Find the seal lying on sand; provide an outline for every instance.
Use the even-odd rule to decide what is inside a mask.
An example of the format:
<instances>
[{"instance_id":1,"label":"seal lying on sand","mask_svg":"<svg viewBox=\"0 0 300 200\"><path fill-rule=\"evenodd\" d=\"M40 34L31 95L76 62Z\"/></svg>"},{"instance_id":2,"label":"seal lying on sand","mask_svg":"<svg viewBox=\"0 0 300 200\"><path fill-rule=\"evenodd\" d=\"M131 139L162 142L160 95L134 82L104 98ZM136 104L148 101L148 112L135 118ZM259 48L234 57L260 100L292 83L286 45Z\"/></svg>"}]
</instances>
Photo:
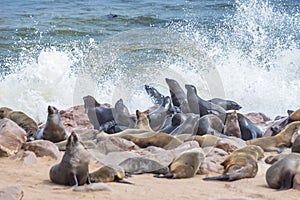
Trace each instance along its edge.
<instances>
[{"instance_id":1,"label":"seal lying on sand","mask_svg":"<svg viewBox=\"0 0 300 200\"><path fill-rule=\"evenodd\" d=\"M227 181L231 181L238 180L244 178L252 178L256 176L258 170L258 166L257 161L262 158L264 157L264 151L258 146L252 145L250 145L237 150L236 150L226 158L224 162L220 164L224 166L224 171L222 175L221 176L204 178L203 180L212 180Z\"/></svg>"},{"instance_id":2,"label":"seal lying on sand","mask_svg":"<svg viewBox=\"0 0 300 200\"><path fill-rule=\"evenodd\" d=\"M0 119L7 118L13 121L26 131L27 135L27 140L33 140L36 136L38 129L38 125L35 120L34 120L24 113L20 111L13 111L12 109L5 107L1 107L0 110Z\"/></svg>"},{"instance_id":3,"label":"seal lying on sand","mask_svg":"<svg viewBox=\"0 0 300 200\"><path fill-rule=\"evenodd\" d=\"M123 180L125 177L125 172L121 167L117 166L102 166L97 170L89 174L91 182L105 182L103 183L110 182L118 182L122 183L133 184L131 183Z\"/></svg>"},{"instance_id":4,"label":"seal lying on sand","mask_svg":"<svg viewBox=\"0 0 300 200\"><path fill-rule=\"evenodd\" d=\"M37 139L41 139L48 140L54 143L60 142L66 139L67 138L67 134L66 132L60 116L59 111L58 109L54 107L49 105L48 108L48 114L46 123L45 127L40 130L37 135Z\"/></svg>"},{"instance_id":5,"label":"seal lying on sand","mask_svg":"<svg viewBox=\"0 0 300 200\"><path fill-rule=\"evenodd\" d=\"M300 154L296 153L292 153L287 155L283 158L274 163L266 172L266 180L269 187L275 189L279 189L283 190L284 189L288 189L293 187L293 181L295 174L299 174L300 172Z\"/></svg>"},{"instance_id":6,"label":"seal lying on sand","mask_svg":"<svg viewBox=\"0 0 300 200\"><path fill-rule=\"evenodd\" d=\"M292 138L297 134L300 127L300 121L296 121L289 124L278 134L274 136L265 137L261 138L258 138L246 141L246 144L251 145L255 145L259 146L266 151L276 151L280 152L283 150L279 147L290 147L292 143Z\"/></svg>"},{"instance_id":7,"label":"seal lying on sand","mask_svg":"<svg viewBox=\"0 0 300 200\"><path fill-rule=\"evenodd\" d=\"M202 148L194 148L183 152L176 157L174 161L170 164L170 172L166 174L162 175L156 175L153 177L162 178L190 178L196 175L197 171L198 171L202 161L203 161L205 156L203 151Z\"/></svg>"},{"instance_id":8,"label":"seal lying on sand","mask_svg":"<svg viewBox=\"0 0 300 200\"><path fill-rule=\"evenodd\" d=\"M75 186L82 185L86 183L90 183L89 176L89 167L88 169L89 161L89 153L80 142L77 135L73 131L68 139L65 153L60 163L57 164L52 167L49 174L51 181L58 184L65 185Z\"/></svg>"}]
</instances>

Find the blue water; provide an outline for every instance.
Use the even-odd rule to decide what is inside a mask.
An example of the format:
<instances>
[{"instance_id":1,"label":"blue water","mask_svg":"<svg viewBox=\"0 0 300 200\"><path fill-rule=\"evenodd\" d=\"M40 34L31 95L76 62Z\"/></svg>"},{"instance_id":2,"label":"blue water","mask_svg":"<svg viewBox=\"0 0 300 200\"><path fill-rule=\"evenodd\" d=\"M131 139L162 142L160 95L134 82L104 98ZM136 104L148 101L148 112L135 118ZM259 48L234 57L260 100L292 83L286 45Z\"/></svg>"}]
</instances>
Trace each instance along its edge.
<instances>
[{"instance_id":1,"label":"blue water","mask_svg":"<svg viewBox=\"0 0 300 200\"><path fill-rule=\"evenodd\" d=\"M143 84L151 84L167 95L168 90L164 81L165 77L174 78L182 84L191 83L197 86L200 95L205 98L218 97L233 99L243 105L242 112L256 111L265 113L270 116L285 114L286 110L299 108L300 90L300 0L203 0L199 1L119 0L84 1L46 0L41 1L35 0L2 0L0 12L0 106L5 106L24 111L40 121L45 120L46 106L51 103L61 109L82 103L82 96L89 94L95 96L99 101L114 104L118 98L123 98L131 111L147 108L151 104L143 89Z\"/></svg>"}]
</instances>

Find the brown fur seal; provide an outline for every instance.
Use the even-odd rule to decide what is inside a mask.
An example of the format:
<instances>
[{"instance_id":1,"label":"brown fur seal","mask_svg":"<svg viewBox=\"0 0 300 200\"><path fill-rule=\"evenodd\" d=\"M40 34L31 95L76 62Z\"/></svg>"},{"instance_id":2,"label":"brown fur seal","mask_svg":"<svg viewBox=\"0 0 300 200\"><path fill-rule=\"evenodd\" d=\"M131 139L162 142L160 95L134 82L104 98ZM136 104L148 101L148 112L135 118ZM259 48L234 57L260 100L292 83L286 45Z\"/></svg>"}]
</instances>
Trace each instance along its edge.
<instances>
[{"instance_id":1,"label":"brown fur seal","mask_svg":"<svg viewBox=\"0 0 300 200\"><path fill-rule=\"evenodd\" d=\"M225 135L239 137L237 138L241 138L241 132L238 120L238 116L236 111L233 111L233 112L227 115L223 132Z\"/></svg>"},{"instance_id":2,"label":"brown fur seal","mask_svg":"<svg viewBox=\"0 0 300 200\"><path fill-rule=\"evenodd\" d=\"M183 102L186 101L187 101L186 95L182 88L180 87L179 83L175 80L167 78L165 80L169 88L169 89L171 96L172 102L174 106L180 107Z\"/></svg>"},{"instance_id":3,"label":"brown fur seal","mask_svg":"<svg viewBox=\"0 0 300 200\"><path fill-rule=\"evenodd\" d=\"M155 105L161 105L163 102L165 97L155 88L151 86L147 85L145 85L145 89L150 98Z\"/></svg>"},{"instance_id":4,"label":"brown fur seal","mask_svg":"<svg viewBox=\"0 0 300 200\"><path fill-rule=\"evenodd\" d=\"M67 143L66 150L60 163L57 164L52 167L49 174L51 181L58 184L65 185L75 186L82 185L86 183L90 183L89 176L89 153L80 142L76 134L72 132L68 139Z\"/></svg>"},{"instance_id":5,"label":"brown fur seal","mask_svg":"<svg viewBox=\"0 0 300 200\"><path fill-rule=\"evenodd\" d=\"M234 101L230 100L226 100L219 98L214 98L210 100L208 100L208 101L215 104L220 106L224 108L226 110L238 110L242 108L239 104Z\"/></svg>"},{"instance_id":6,"label":"brown fur seal","mask_svg":"<svg viewBox=\"0 0 300 200\"><path fill-rule=\"evenodd\" d=\"M67 135L63 124L61 119L60 114L58 109L54 107L49 105L48 108L48 113L47 120L45 126L45 127L40 130L37 135L37 139L41 139L48 140L54 143L60 142L66 139L67 137Z\"/></svg>"},{"instance_id":7,"label":"brown fur seal","mask_svg":"<svg viewBox=\"0 0 300 200\"><path fill-rule=\"evenodd\" d=\"M249 145L240 149L238 149L233 152L220 164L224 166L224 171L222 175L221 176L204 178L203 180L210 180L231 181L238 180L244 178L252 178L256 176L258 170L258 166L257 161L262 158L264 157L264 151L258 146L253 145Z\"/></svg>"},{"instance_id":8,"label":"brown fur seal","mask_svg":"<svg viewBox=\"0 0 300 200\"><path fill-rule=\"evenodd\" d=\"M298 135L293 142L292 146L291 151L296 153L300 153L300 135Z\"/></svg>"},{"instance_id":9,"label":"brown fur seal","mask_svg":"<svg viewBox=\"0 0 300 200\"><path fill-rule=\"evenodd\" d=\"M209 114L202 116L198 121L198 123L196 129L197 129L196 134L198 135L202 135L209 134L218 136L223 137L221 136L225 136L221 134L224 127L224 125L221 119L217 116L213 114Z\"/></svg>"},{"instance_id":10,"label":"brown fur seal","mask_svg":"<svg viewBox=\"0 0 300 200\"><path fill-rule=\"evenodd\" d=\"M117 125L123 130L127 128L133 128L135 124L136 119L135 118L135 117L130 115L128 108L124 105L123 100L124 99L119 99L115 104L113 111L112 109L113 115L113 117Z\"/></svg>"},{"instance_id":11,"label":"brown fur seal","mask_svg":"<svg viewBox=\"0 0 300 200\"><path fill-rule=\"evenodd\" d=\"M275 189L279 189L283 190L284 189L288 189L293 187L293 179L295 175L300 173L300 154L296 153L292 153L287 155L283 158L274 163L266 172L266 180L269 187Z\"/></svg>"},{"instance_id":12,"label":"brown fur seal","mask_svg":"<svg viewBox=\"0 0 300 200\"><path fill-rule=\"evenodd\" d=\"M89 174L91 182L104 182L102 183L111 182L118 182L122 183L133 184L131 183L123 180L125 177L125 172L121 167L117 166L102 166L97 170Z\"/></svg>"},{"instance_id":13,"label":"brown fur seal","mask_svg":"<svg viewBox=\"0 0 300 200\"><path fill-rule=\"evenodd\" d=\"M13 121L26 131L27 135L27 140L33 140L36 136L38 129L38 125L35 120L34 120L24 113L20 111L13 111L12 109L5 107L1 107L0 110L0 119L7 118Z\"/></svg>"},{"instance_id":14,"label":"brown fur seal","mask_svg":"<svg viewBox=\"0 0 300 200\"><path fill-rule=\"evenodd\" d=\"M200 116L203 116L210 113L215 114L220 114L225 113L225 109L220 106L213 103L207 101L198 96L196 87L195 86L186 84L185 87L187 91L187 100L190 108L192 112L196 114L200 114Z\"/></svg>"},{"instance_id":15,"label":"brown fur seal","mask_svg":"<svg viewBox=\"0 0 300 200\"><path fill-rule=\"evenodd\" d=\"M258 138L246 141L246 144L251 145L256 145L261 147L266 151L276 151L280 152L283 150L279 147L290 147L291 145L292 139L294 135L294 134L298 134L298 131L300 127L300 121L296 121L289 124L278 134L274 136L265 137L261 138Z\"/></svg>"},{"instance_id":16,"label":"brown fur seal","mask_svg":"<svg viewBox=\"0 0 300 200\"><path fill-rule=\"evenodd\" d=\"M135 126L136 129L143 129L151 131L153 131L150 126L149 120L146 114L138 110L136 110L136 114L137 120Z\"/></svg>"},{"instance_id":17,"label":"brown fur seal","mask_svg":"<svg viewBox=\"0 0 300 200\"><path fill-rule=\"evenodd\" d=\"M153 146L160 147L166 149L173 149L182 144L184 142L182 142L178 139L168 134L160 132L143 132L145 133L135 134L129 134L119 135L118 137L131 141L137 145L142 148L145 148L149 146Z\"/></svg>"},{"instance_id":18,"label":"brown fur seal","mask_svg":"<svg viewBox=\"0 0 300 200\"><path fill-rule=\"evenodd\" d=\"M197 133L197 129L198 127L197 123L200 117L198 116L200 115L191 114L193 115L188 115L186 119L176 128L170 133L170 135L177 136L181 134L184 134L188 133L192 135L195 135Z\"/></svg>"},{"instance_id":19,"label":"brown fur seal","mask_svg":"<svg viewBox=\"0 0 300 200\"><path fill-rule=\"evenodd\" d=\"M203 151L202 148L195 148L185 151L178 155L170 165L169 173L162 175L157 175L154 177L161 178L190 178L196 175L197 171L198 171L201 164L204 159L205 156Z\"/></svg>"}]
</instances>

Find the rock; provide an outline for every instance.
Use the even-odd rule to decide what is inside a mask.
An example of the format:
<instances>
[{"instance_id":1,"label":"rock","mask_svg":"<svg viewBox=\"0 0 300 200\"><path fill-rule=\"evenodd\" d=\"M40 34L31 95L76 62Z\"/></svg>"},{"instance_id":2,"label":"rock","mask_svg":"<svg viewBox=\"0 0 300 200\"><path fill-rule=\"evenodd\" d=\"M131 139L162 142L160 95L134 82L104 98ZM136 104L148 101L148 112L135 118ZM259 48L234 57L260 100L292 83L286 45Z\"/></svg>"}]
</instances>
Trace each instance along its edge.
<instances>
[{"instance_id":1,"label":"rock","mask_svg":"<svg viewBox=\"0 0 300 200\"><path fill-rule=\"evenodd\" d=\"M37 158L34 152L30 151L25 151L23 154L21 161L22 160L24 165L28 166L33 164L37 162Z\"/></svg>"},{"instance_id":2,"label":"rock","mask_svg":"<svg viewBox=\"0 0 300 200\"><path fill-rule=\"evenodd\" d=\"M262 113L257 113L251 112L253 113L249 113L245 114L246 117L255 124L257 125L261 124L265 124L264 123L271 120L269 117Z\"/></svg>"},{"instance_id":3,"label":"rock","mask_svg":"<svg viewBox=\"0 0 300 200\"><path fill-rule=\"evenodd\" d=\"M139 147L132 142L122 138L118 137L108 137L102 136L97 138L97 148L101 154L107 154L110 152L129 151L134 149L138 149Z\"/></svg>"},{"instance_id":4,"label":"rock","mask_svg":"<svg viewBox=\"0 0 300 200\"><path fill-rule=\"evenodd\" d=\"M27 139L26 132L14 122L6 118L0 120L0 157L9 156L11 156L15 154L20 150L22 146L26 141Z\"/></svg>"},{"instance_id":5,"label":"rock","mask_svg":"<svg viewBox=\"0 0 300 200\"><path fill-rule=\"evenodd\" d=\"M293 189L295 189L300 190L300 173L296 173L298 174L295 174L293 181Z\"/></svg>"},{"instance_id":6,"label":"rock","mask_svg":"<svg viewBox=\"0 0 300 200\"><path fill-rule=\"evenodd\" d=\"M0 188L0 200L21 200L23 198L24 194L23 190L20 187L16 186L8 186L10 187L6 187Z\"/></svg>"},{"instance_id":7,"label":"rock","mask_svg":"<svg viewBox=\"0 0 300 200\"><path fill-rule=\"evenodd\" d=\"M49 156L55 159L60 159L60 155L58 147L53 143L49 141L45 140L36 140L34 141L25 143L23 147L24 151L25 150L33 151L38 157Z\"/></svg>"}]
</instances>

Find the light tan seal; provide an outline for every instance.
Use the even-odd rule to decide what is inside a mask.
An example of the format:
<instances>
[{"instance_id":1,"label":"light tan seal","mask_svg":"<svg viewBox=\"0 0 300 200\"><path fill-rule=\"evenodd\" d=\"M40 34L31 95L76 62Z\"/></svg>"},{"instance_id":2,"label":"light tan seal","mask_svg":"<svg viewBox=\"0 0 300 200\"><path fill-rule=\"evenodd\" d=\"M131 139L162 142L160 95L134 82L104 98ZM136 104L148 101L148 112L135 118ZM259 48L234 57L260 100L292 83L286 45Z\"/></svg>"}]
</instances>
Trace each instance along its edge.
<instances>
[{"instance_id":1,"label":"light tan seal","mask_svg":"<svg viewBox=\"0 0 300 200\"><path fill-rule=\"evenodd\" d=\"M39 131L37 135L37 139L41 139L48 140L54 143L60 142L66 139L67 138L67 134L66 132L60 116L59 110L53 106L48 105L48 114L46 123L44 128L43 128Z\"/></svg>"},{"instance_id":2,"label":"light tan seal","mask_svg":"<svg viewBox=\"0 0 300 200\"><path fill-rule=\"evenodd\" d=\"M185 151L178 155L170 165L169 173L162 175L156 175L153 177L162 178L190 178L196 175L197 171L198 171L201 164L204 159L205 156L203 151L202 148L195 148Z\"/></svg>"},{"instance_id":3,"label":"light tan seal","mask_svg":"<svg viewBox=\"0 0 300 200\"><path fill-rule=\"evenodd\" d=\"M270 188L283 190L284 189L288 189L293 187L293 180L295 175L300 173L300 154L296 153L292 153L287 155L273 164L266 172L266 179L267 183Z\"/></svg>"},{"instance_id":4,"label":"light tan seal","mask_svg":"<svg viewBox=\"0 0 300 200\"><path fill-rule=\"evenodd\" d=\"M60 163L53 166L50 170L49 176L51 181L57 184L65 185L76 186L82 185L86 183L90 183L89 176L89 153L80 142L77 135L73 131L67 140L66 150Z\"/></svg>"},{"instance_id":5,"label":"light tan seal","mask_svg":"<svg viewBox=\"0 0 300 200\"><path fill-rule=\"evenodd\" d=\"M226 135L230 136L234 136L240 138L242 137L240 128L238 120L238 116L236 111L233 111L233 112L227 115L223 132Z\"/></svg>"},{"instance_id":6,"label":"light tan seal","mask_svg":"<svg viewBox=\"0 0 300 200\"><path fill-rule=\"evenodd\" d=\"M0 119L7 118L13 121L26 131L27 135L27 140L33 140L36 136L38 129L38 125L35 120L34 120L24 113L20 111L15 111L9 108L5 107L1 107L0 110Z\"/></svg>"},{"instance_id":7,"label":"light tan seal","mask_svg":"<svg viewBox=\"0 0 300 200\"><path fill-rule=\"evenodd\" d=\"M281 152L282 150L281 146L282 147L289 147L291 146L293 137L298 134L298 131L300 127L300 121L295 121L297 122L293 122L287 125L281 132L274 136L265 137L261 138L258 138L246 141L246 144L251 145L255 145L259 146L265 151L276 151Z\"/></svg>"},{"instance_id":8,"label":"light tan seal","mask_svg":"<svg viewBox=\"0 0 300 200\"><path fill-rule=\"evenodd\" d=\"M100 167L98 170L97 170L89 174L91 182L104 182L102 183L111 182L118 182L122 183L133 184L131 183L123 180L125 177L125 172L121 167L117 166L106 166L108 165Z\"/></svg>"},{"instance_id":9,"label":"light tan seal","mask_svg":"<svg viewBox=\"0 0 300 200\"><path fill-rule=\"evenodd\" d=\"M220 164L224 166L224 171L222 175L221 176L204 178L203 180L210 180L229 181L233 181L245 178L252 178L256 176L258 170L258 166L257 161L262 158L264 157L264 151L259 146L253 145L249 145L247 146L242 148L234 151L233 153L226 157L226 159Z\"/></svg>"}]
</instances>

